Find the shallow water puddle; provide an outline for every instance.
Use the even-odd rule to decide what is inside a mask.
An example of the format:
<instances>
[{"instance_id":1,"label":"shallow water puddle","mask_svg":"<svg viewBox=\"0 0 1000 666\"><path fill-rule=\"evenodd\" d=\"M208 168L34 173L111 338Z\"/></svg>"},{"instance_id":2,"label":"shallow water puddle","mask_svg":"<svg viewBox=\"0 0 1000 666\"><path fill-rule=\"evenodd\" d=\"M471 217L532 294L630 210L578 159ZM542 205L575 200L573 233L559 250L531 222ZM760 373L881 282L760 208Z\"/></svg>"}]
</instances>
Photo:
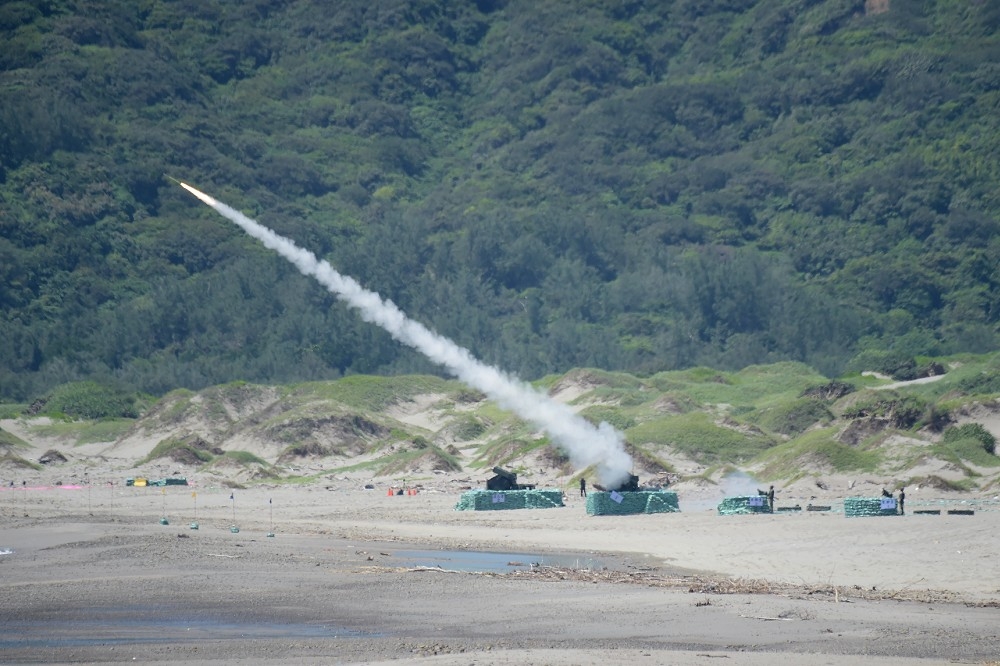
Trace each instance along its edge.
<instances>
[{"instance_id":1,"label":"shallow water puddle","mask_svg":"<svg viewBox=\"0 0 1000 666\"><path fill-rule=\"evenodd\" d=\"M406 567L430 567L467 572L507 573L517 570L528 570L535 566L558 567L578 569L601 569L608 566L604 561L594 557L575 555L542 555L538 554L470 551L402 550L394 552L395 564Z\"/></svg>"}]
</instances>

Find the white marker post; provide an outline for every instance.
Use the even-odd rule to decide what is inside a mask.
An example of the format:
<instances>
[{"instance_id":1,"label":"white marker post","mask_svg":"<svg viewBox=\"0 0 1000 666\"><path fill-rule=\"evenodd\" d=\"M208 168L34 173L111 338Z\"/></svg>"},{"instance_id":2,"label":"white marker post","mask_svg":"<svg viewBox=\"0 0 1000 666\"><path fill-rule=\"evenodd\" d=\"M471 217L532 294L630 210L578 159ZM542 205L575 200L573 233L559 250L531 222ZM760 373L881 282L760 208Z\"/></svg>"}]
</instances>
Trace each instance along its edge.
<instances>
[{"instance_id":1,"label":"white marker post","mask_svg":"<svg viewBox=\"0 0 1000 666\"><path fill-rule=\"evenodd\" d=\"M165 495L165 487L161 487L162 507L162 516L160 520L160 525L168 525L169 522L166 516Z\"/></svg>"},{"instance_id":2,"label":"white marker post","mask_svg":"<svg viewBox=\"0 0 1000 666\"><path fill-rule=\"evenodd\" d=\"M234 490L229 498L232 505L233 522L230 529L231 533L238 533L239 529L236 524L235 503Z\"/></svg>"}]
</instances>

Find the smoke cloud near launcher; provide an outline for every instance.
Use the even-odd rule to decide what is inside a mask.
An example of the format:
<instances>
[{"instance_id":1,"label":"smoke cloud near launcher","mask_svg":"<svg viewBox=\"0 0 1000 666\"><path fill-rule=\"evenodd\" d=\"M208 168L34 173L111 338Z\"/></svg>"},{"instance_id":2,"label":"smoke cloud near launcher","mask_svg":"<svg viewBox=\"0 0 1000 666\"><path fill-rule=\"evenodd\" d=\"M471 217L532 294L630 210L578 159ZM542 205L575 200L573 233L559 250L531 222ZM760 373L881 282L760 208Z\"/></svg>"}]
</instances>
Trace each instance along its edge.
<instances>
[{"instance_id":1,"label":"smoke cloud near launcher","mask_svg":"<svg viewBox=\"0 0 1000 666\"><path fill-rule=\"evenodd\" d=\"M614 488L628 480L632 467L632 458L624 451L624 436L604 421L597 428L565 405L552 399L532 386L478 360L467 350L406 316L395 304L364 288L355 280L339 273L326 261L319 260L315 255L214 198L182 182L174 181L194 196L296 266L303 275L311 276L346 304L358 311L363 319L384 329L396 340L417 350L434 362L444 367L463 383L482 392L499 405L546 432L557 446L565 452L574 468L581 469L595 465L600 484Z\"/></svg>"}]
</instances>

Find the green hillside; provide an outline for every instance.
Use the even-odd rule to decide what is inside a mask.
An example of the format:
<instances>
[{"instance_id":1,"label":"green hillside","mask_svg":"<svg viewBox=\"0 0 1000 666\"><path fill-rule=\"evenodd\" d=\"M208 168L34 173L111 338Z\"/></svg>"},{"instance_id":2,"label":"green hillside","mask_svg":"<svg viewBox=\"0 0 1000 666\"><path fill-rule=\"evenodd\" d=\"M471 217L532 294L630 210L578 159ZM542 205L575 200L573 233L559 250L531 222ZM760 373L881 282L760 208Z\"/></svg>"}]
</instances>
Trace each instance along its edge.
<instances>
[{"instance_id":1,"label":"green hillside","mask_svg":"<svg viewBox=\"0 0 1000 666\"><path fill-rule=\"evenodd\" d=\"M163 174L192 183L291 238L486 361L532 379L584 366L647 376L701 366L727 371L782 361L800 362L829 377L870 368L915 377L926 357L995 350L1000 316L1000 115L1000 6L989 2L873 0L524 1L346 0L331 5L298 1L23 0L0 5L0 341L0 399L29 401L66 382L91 380L153 395L238 381L281 383L330 379L350 374L433 374L440 370L364 321L306 278L190 198Z\"/></svg>"}]
</instances>

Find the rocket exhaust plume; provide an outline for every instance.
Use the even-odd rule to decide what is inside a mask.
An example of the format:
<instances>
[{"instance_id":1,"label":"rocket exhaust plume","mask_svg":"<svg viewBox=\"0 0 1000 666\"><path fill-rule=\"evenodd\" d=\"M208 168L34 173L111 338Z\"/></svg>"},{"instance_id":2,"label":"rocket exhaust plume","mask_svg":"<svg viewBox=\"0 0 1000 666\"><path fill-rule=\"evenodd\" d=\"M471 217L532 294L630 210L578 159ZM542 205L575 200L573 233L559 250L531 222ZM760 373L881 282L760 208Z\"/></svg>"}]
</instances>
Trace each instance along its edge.
<instances>
[{"instance_id":1,"label":"rocket exhaust plume","mask_svg":"<svg viewBox=\"0 0 1000 666\"><path fill-rule=\"evenodd\" d=\"M633 459L624 451L624 436L604 421L597 428L564 405L526 383L475 359L469 351L406 316L395 304L364 288L352 278L340 274L326 261L319 260L315 255L214 198L180 181L180 186L296 266L302 274L313 277L342 301L359 311L362 318L383 328L396 340L417 350L436 363L443 366L462 382L481 391L505 409L513 412L529 423L544 430L569 457L572 465L579 470L596 464L600 484L614 488L629 479Z\"/></svg>"}]
</instances>

